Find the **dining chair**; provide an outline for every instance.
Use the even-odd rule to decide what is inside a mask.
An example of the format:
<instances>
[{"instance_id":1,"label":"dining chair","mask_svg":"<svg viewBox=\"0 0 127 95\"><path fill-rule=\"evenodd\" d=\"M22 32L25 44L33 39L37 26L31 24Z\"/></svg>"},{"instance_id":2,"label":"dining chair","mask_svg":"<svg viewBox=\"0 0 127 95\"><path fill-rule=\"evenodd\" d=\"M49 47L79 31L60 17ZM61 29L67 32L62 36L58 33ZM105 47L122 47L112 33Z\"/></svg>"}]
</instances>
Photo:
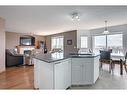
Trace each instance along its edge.
<instances>
[{"instance_id":1,"label":"dining chair","mask_svg":"<svg viewBox=\"0 0 127 95\"><path fill-rule=\"evenodd\" d=\"M104 50L100 50L100 61L99 59L100 63L100 69L104 68L103 67L103 63L108 64L109 64L109 70L110 74L112 70L113 73L113 66L111 56L111 51Z\"/></svg>"},{"instance_id":2,"label":"dining chair","mask_svg":"<svg viewBox=\"0 0 127 95\"><path fill-rule=\"evenodd\" d=\"M125 58L124 60L120 59L121 65L122 66L124 66L124 68L127 74L127 62L126 64L127 58L127 53L126 51ZM121 68L122 68L122 67L121 66Z\"/></svg>"}]
</instances>

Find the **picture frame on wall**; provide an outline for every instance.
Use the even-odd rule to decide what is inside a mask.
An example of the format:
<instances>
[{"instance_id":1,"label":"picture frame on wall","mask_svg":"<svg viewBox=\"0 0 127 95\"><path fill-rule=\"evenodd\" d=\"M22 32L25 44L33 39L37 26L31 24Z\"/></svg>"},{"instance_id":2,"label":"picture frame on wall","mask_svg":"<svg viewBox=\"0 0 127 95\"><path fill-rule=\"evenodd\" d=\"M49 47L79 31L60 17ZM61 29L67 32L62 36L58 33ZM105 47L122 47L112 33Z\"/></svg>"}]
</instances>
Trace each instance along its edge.
<instances>
[{"instance_id":1,"label":"picture frame on wall","mask_svg":"<svg viewBox=\"0 0 127 95\"><path fill-rule=\"evenodd\" d=\"M67 40L67 45L72 45L72 40Z\"/></svg>"}]
</instances>

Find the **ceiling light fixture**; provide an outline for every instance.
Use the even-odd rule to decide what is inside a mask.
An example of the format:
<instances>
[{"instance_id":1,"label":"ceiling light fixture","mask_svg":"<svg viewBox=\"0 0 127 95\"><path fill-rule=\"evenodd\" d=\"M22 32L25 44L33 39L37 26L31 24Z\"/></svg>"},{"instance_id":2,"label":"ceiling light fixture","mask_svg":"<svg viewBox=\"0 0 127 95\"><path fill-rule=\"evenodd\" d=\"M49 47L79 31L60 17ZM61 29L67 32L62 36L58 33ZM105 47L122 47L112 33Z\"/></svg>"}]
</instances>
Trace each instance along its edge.
<instances>
[{"instance_id":1,"label":"ceiling light fixture","mask_svg":"<svg viewBox=\"0 0 127 95\"><path fill-rule=\"evenodd\" d=\"M78 12L74 12L71 14L72 20L72 21L76 20L79 21L80 20L79 13Z\"/></svg>"},{"instance_id":2,"label":"ceiling light fixture","mask_svg":"<svg viewBox=\"0 0 127 95\"><path fill-rule=\"evenodd\" d=\"M108 28L107 25L107 21L105 21L105 29L103 33L104 34L106 35L109 34Z\"/></svg>"},{"instance_id":3,"label":"ceiling light fixture","mask_svg":"<svg viewBox=\"0 0 127 95\"><path fill-rule=\"evenodd\" d=\"M107 25L107 21L105 21L105 29L103 33L106 37L106 49L108 49L107 42L107 36L109 33Z\"/></svg>"}]
</instances>

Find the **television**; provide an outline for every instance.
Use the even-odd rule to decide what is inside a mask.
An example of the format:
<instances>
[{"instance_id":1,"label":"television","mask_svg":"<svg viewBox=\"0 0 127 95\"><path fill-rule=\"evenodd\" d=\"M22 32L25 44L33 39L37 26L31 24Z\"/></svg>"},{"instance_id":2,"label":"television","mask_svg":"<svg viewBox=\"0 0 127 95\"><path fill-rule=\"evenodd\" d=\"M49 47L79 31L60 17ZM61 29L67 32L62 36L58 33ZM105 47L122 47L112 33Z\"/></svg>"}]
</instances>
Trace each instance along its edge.
<instances>
[{"instance_id":1,"label":"television","mask_svg":"<svg viewBox=\"0 0 127 95\"><path fill-rule=\"evenodd\" d=\"M34 46L35 44L35 37L31 36L24 36L20 37L20 45L23 46Z\"/></svg>"}]
</instances>

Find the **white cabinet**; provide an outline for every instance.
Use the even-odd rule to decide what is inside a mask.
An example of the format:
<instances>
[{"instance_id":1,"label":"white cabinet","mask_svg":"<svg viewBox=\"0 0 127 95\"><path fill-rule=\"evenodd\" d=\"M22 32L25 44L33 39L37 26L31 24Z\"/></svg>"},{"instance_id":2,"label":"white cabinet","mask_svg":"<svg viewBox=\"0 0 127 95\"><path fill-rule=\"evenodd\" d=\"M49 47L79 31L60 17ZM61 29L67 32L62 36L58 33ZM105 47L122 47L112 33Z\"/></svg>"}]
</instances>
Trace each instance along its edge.
<instances>
[{"instance_id":1,"label":"white cabinet","mask_svg":"<svg viewBox=\"0 0 127 95\"><path fill-rule=\"evenodd\" d=\"M65 85L66 83L65 88L67 88L71 86L71 60L70 57L67 61L67 63L65 67L65 83L66 81Z\"/></svg>"},{"instance_id":2,"label":"white cabinet","mask_svg":"<svg viewBox=\"0 0 127 95\"><path fill-rule=\"evenodd\" d=\"M34 59L35 64L34 65L34 86L35 88L44 89L53 89L54 88L53 81L53 64L48 63L37 59Z\"/></svg>"},{"instance_id":3,"label":"white cabinet","mask_svg":"<svg viewBox=\"0 0 127 95\"><path fill-rule=\"evenodd\" d=\"M99 56L95 57L87 58L70 58L54 62L50 63L34 58L34 86L35 88L44 89L65 89L72 85L82 85L91 84L95 83L97 79L99 76Z\"/></svg>"},{"instance_id":4,"label":"white cabinet","mask_svg":"<svg viewBox=\"0 0 127 95\"><path fill-rule=\"evenodd\" d=\"M55 65L55 74L54 72L55 76L55 89L65 89L69 87L70 85L71 87L71 66L70 59L66 59L68 60L64 60L60 62L57 62Z\"/></svg>"},{"instance_id":5,"label":"white cabinet","mask_svg":"<svg viewBox=\"0 0 127 95\"><path fill-rule=\"evenodd\" d=\"M55 74L54 72L55 76L55 89L60 89L64 88L65 83L64 85L65 78L64 80L65 76L64 78L65 72L64 73L65 69L64 71L65 67L65 64L62 64L66 62L63 62L61 64L61 62L57 64L55 64Z\"/></svg>"},{"instance_id":6,"label":"white cabinet","mask_svg":"<svg viewBox=\"0 0 127 95\"><path fill-rule=\"evenodd\" d=\"M100 56L96 57L94 59L94 84L98 78L99 74L99 62Z\"/></svg>"},{"instance_id":7,"label":"white cabinet","mask_svg":"<svg viewBox=\"0 0 127 95\"><path fill-rule=\"evenodd\" d=\"M76 59L72 59L72 84L78 84L76 85L81 84L83 83L81 83L82 81L82 63L81 63L77 61L74 60Z\"/></svg>"},{"instance_id":8,"label":"white cabinet","mask_svg":"<svg viewBox=\"0 0 127 95\"><path fill-rule=\"evenodd\" d=\"M95 83L95 82L99 76L99 55L98 57L88 58L72 58L72 85L82 85L91 84Z\"/></svg>"},{"instance_id":9,"label":"white cabinet","mask_svg":"<svg viewBox=\"0 0 127 95\"><path fill-rule=\"evenodd\" d=\"M34 86L35 88L44 89L65 89L69 87L70 85L71 87L71 59L69 58L67 59L55 62L49 63L36 59L34 59L34 64L35 62L34 67Z\"/></svg>"},{"instance_id":10,"label":"white cabinet","mask_svg":"<svg viewBox=\"0 0 127 95\"><path fill-rule=\"evenodd\" d=\"M82 68L83 68L82 71L82 75L83 73L82 78L82 84L92 84L93 74L93 68L92 63L83 63Z\"/></svg>"}]
</instances>

